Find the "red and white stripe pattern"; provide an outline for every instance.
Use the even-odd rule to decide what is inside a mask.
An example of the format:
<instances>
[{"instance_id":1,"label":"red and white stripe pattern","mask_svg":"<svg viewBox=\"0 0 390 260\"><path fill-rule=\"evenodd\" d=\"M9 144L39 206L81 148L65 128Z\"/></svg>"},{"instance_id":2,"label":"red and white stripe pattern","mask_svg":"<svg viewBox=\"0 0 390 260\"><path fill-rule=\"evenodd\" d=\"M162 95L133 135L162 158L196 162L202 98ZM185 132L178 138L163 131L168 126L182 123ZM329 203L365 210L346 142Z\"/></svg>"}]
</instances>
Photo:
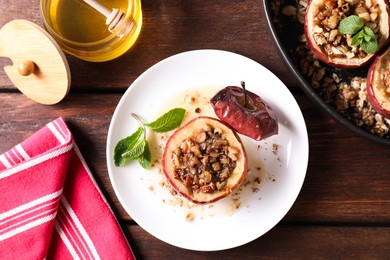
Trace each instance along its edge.
<instances>
[{"instance_id":1,"label":"red and white stripe pattern","mask_svg":"<svg viewBox=\"0 0 390 260\"><path fill-rule=\"evenodd\" d=\"M72 138L71 133L62 118L51 122L24 141L0 156L0 259L136 259L105 199L102 195Z\"/></svg>"}]
</instances>

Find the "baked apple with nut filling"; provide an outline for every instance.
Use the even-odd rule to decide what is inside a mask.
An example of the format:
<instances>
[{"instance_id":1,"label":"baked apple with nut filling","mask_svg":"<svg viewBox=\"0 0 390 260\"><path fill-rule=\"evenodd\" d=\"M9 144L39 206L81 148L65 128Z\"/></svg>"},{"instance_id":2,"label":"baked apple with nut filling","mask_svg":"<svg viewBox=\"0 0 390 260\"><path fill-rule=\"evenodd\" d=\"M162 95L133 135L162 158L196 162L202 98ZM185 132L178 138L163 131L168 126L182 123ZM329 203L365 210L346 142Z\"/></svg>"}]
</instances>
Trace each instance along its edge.
<instances>
[{"instance_id":1,"label":"baked apple with nut filling","mask_svg":"<svg viewBox=\"0 0 390 260\"><path fill-rule=\"evenodd\" d=\"M368 72L367 81L367 91L368 99L373 108L380 114L386 118L390 119L390 47L382 54L375 59L373 63L370 67Z\"/></svg>"},{"instance_id":2,"label":"baked apple with nut filling","mask_svg":"<svg viewBox=\"0 0 390 260\"><path fill-rule=\"evenodd\" d=\"M389 18L389 9L387 0L311 0L306 10L304 29L307 41L312 51L319 60L329 65L340 68L356 68L361 66L367 64L382 47L387 43L390 31Z\"/></svg>"},{"instance_id":3,"label":"baked apple with nut filling","mask_svg":"<svg viewBox=\"0 0 390 260\"><path fill-rule=\"evenodd\" d=\"M223 122L215 118L207 117L198 117L188 122L173 133L167 142L162 159L163 171L171 185L176 191L194 203L211 203L226 197L244 180L247 170L247 156L243 145L239 137L234 130Z\"/></svg>"}]
</instances>

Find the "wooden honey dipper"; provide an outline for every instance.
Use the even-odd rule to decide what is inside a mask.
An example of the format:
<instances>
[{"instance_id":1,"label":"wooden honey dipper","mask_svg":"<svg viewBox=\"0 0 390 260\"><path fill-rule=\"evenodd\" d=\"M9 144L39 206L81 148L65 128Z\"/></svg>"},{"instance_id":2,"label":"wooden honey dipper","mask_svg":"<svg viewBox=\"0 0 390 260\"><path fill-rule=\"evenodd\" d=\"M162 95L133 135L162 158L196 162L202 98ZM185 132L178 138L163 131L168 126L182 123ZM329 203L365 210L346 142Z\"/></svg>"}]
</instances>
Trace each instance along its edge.
<instances>
[{"instance_id":1,"label":"wooden honey dipper","mask_svg":"<svg viewBox=\"0 0 390 260\"><path fill-rule=\"evenodd\" d=\"M94 0L84 0L84 2L85 2L96 10L100 13L106 17L106 25L108 25L108 31L113 32L117 27L120 24L124 21L125 17L125 13L119 9L113 8L112 11L111 11L98 2Z\"/></svg>"}]
</instances>

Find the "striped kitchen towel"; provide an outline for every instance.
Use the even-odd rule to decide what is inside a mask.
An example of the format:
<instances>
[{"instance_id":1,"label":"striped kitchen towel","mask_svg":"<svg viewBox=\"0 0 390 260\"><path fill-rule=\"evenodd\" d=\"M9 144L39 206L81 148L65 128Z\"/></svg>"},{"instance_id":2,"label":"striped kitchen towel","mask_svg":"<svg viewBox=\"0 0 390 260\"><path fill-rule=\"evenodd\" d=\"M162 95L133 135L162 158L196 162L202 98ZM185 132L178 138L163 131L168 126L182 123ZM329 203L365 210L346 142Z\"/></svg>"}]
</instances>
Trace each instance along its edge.
<instances>
[{"instance_id":1,"label":"striped kitchen towel","mask_svg":"<svg viewBox=\"0 0 390 260\"><path fill-rule=\"evenodd\" d=\"M122 232L110 208L96 184L75 143L70 132L62 118L57 118L35 133L26 140L0 156L0 259L135 259L133 253Z\"/></svg>"}]
</instances>

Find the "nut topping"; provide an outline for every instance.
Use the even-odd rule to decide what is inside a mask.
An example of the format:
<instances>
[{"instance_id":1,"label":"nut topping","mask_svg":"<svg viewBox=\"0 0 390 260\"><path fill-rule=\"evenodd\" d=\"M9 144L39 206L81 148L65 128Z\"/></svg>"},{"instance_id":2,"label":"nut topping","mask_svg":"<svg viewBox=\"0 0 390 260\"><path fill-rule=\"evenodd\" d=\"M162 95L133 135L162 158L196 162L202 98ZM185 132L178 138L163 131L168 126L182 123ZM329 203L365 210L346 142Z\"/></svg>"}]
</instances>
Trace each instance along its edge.
<instances>
[{"instance_id":1,"label":"nut topping","mask_svg":"<svg viewBox=\"0 0 390 260\"><path fill-rule=\"evenodd\" d=\"M189 121L174 132L169 138L164 149L162 160L163 171L173 189L185 198L195 203L203 204L212 203L226 197L234 191L243 181L247 173L247 168L248 162L245 149L240 138L237 134L234 129L219 119L205 116L200 116Z\"/></svg>"},{"instance_id":2,"label":"nut topping","mask_svg":"<svg viewBox=\"0 0 390 260\"><path fill-rule=\"evenodd\" d=\"M367 54L361 47L353 46L351 45L351 41L348 37L342 36L338 29L338 26L341 20L351 15L357 15L362 19L366 26L370 27L379 39L379 31L378 20L380 12L379 5L374 1L357 0L353 1L341 0L325 0L322 6L319 6L316 14L314 14L314 23L313 38L316 42L330 58L346 58L350 59L355 58L364 58Z\"/></svg>"},{"instance_id":3,"label":"nut topping","mask_svg":"<svg viewBox=\"0 0 390 260\"><path fill-rule=\"evenodd\" d=\"M185 186L193 191L206 193L210 193L225 188L228 179L236 166L236 162L240 156L239 149L229 145L229 143L224 136L222 130L208 125L205 129L184 140L176 150L172 154L172 158L175 168L175 178L182 181Z\"/></svg>"}]
</instances>

